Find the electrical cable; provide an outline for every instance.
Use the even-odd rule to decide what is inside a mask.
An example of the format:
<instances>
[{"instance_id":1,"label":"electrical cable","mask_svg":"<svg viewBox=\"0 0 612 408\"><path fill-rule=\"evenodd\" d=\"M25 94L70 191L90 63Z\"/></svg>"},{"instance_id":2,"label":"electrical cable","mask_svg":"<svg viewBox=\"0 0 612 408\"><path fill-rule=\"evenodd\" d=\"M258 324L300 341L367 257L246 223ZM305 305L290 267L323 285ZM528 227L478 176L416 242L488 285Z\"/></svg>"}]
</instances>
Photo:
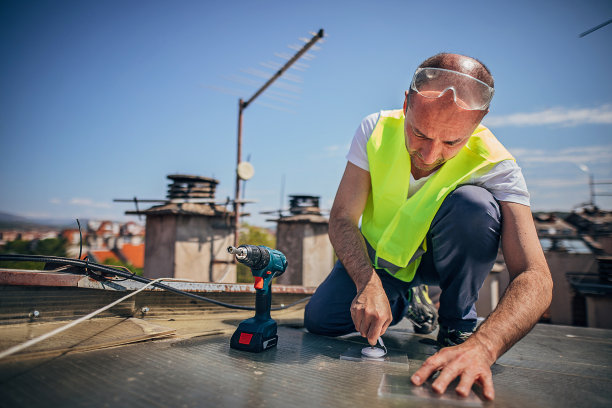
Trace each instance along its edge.
<instances>
[{"instance_id":1,"label":"electrical cable","mask_svg":"<svg viewBox=\"0 0 612 408\"><path fill-rule=\"evenodd\" d=\"M78 259L81 259L82 253L82 234L81 227L78 217L76 220L78 227L79 231L79 235L80 239L79 242L79 254Z\"/></svg>"},{"instance_id":2,"label":"electrical cable","mask_svg":"<svg viewBox=\"0 0 612 408\"><path fill-rule=\"evenodd\" d=\"M0 261L29 261L33 262L58 263L82 268L100 273L91 273L97 279L106 279L105 274L109 274L129 279L154 286L167 291L232 309L255 311L255 307L251 306L236 305L227 303L181 290L164 284L105 265L100 264L89 261L89 259L81 260L70 258L41 255L2 254L1 254L0 255ZM288 305L283 305L271 308L272 311L284 310L309 300L312 296L307 296Z\"/></svg>"},{"instance_id":3,"label":"electrical cable","mask_svg":"<svg viewBox=\"0 0 612 408\"><path fill-rule=\"evenodd\" d=\"M139 289L111 303L67 324L42 335L22 343L0 352L0 359L7 357L42 341L58 334L85 321L131 297L142 291L150 286L155 284L160 281L165 280L176 281L182 279L164 278L160 278L153 280Z\"/></svg>"}]
</instances>

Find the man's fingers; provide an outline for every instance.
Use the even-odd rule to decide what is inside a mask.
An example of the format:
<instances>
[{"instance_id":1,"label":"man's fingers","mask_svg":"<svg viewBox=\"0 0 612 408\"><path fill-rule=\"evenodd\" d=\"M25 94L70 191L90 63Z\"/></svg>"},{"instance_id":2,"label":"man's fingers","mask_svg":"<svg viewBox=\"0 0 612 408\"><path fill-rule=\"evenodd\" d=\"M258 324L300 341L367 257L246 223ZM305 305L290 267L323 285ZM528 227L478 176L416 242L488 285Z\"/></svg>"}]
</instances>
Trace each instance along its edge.
<instances>
[{"instance_id":1,"label":"man's fingers","mask_svg":"<svg viewBox=\"0 0 612 408\"><path fill-rule=\"evenodd\" d=\"M375 313L368 313L364 310L355 310L351 309L351 316L357 331L364 337L366 337L371 345L376 345L377 340L386 329L392 321L389 319L382 319Z\"/></svg>"},{"instance_id":2,"label":"man's fingers","mask_svg":"<svg viewBox=\"0 0 612 408\"><path fill-rule=\"evenodd\" d=\"M364 313L364 316L361 325L361 329L360 331L361 335L369 340L369 333L375 330L376 323L376 319L371 315ZM376 339L375 339L373 344L376 344Z\"/></svg>"},{"instance_id":3,"label":"man's fingers","mask_svg":"<svg viewBox=\"0 0 612 408\"><path fill-rule=\"evenodd\" d=\"M492 375L490 372L486 373L487 372L480 374L479 383L482 385L483 389L483 394L487 400L493 400L495 396L494 386L493 384Z\"/></svg>"},{"instance_id":4,"label":"man's fingers","mask_svg":"<svg viewBox=\"0 0 612 408\"><path fill-rule=\"evenodd\" d=\"M376 345L378 339L382 333L382 329L386 321L378 319L376 319L371 322L370 327L367 334L368 343L373 346Z\"/></svg>"},{"instance_id":5,"label":"man's fingers","mask_svg":"<svg viewBox=\"0 0 612 408\"><path fill-rule=\"evenodd\" d=\"M390 325L392 321L391 317L390 319L389 317L385 322L382 328L380 335L382 336L386 331Z\"/></svg>"},{"instance_id":6,"label":"man's fingers","mask_svg":"<svg viewBox=\"0 0 612 408\"><path fill-rule=\"evenodd\" d=\"M415 372L411 378L411 381L416 385L421 385L435 372L445 363L445 360L439 356L439 352L427 359L419 369Z\"/></svg>"},{"instance_id":7,"label":"man's fingers","mask_svg":"<svg viewBox=\"0 0 612 408\"><path fill-rule=\"evenodd\" d=\"M460 395L465 396L469 395L471 388L475 382L481 385L484 397L488 400L493 400L495 396L492 375L486 358L482 357L482 351L475 347L470 347L467 342L461 345L442 349L434 355L428 358L418 370L414 374L411 379L414 384L418 386L422 385L435 371L440 371L440 373L432 385L432 389L437 393L441 394L445 392L449 384L454 381L457 377L461 377L458 385L455 390Z\"/></svg>"},{"instance_id":8,"label":"man's fingers","mask_svg":"<svg viewBox=\"0 0 612 408\"><path fill-rule=\"evenodd\" d=\"M464 397L468 396L475 380L475 376L467 371L466 371L461 375L461 379L455 390L460 395Z\"/></svg>"},{"instance_id":9,"label":"man's fingers","mask_svg":"<svg viewBox=\"0 0 612 408\"><path fill-rule=\"evenodd\" d=\"M436 393L443 394L450 383L460 374L455 367L451 365L447 365L441 372L437 379L433 382L432 387Z\"/></svg>"},{"instance_id":10,"label":"man's fingers","mask_svg":"<svg viewBox=\"0 0 612 408\"><path fill-rule=\"evenodd\" d=\"M363 313L361 313L351 310L351 316L355 326L355 328L357 332L361 332L362 321L363 317Z\"/></svg>"},{"instance_id":11,"label":"man's fingers","mask_svg":"<svg viewBox=\"0 0 612 408\"><path fill-rule=\"evenodd\" d=\"M365 323L362 322L360 333L362 337L367 338L368 328L369 330L369 324Z\"/></svg>"},{"instance_id":12,"label":"man's fingers","mask_svg":"<svg viewBox=\"0 0 612 408\"><path fill-rule=\"evenodd\" d=\"M363 337L367 337L367 335L370 325L370 320L367 315L363 310L361 310L357 312L356 311L354 321L356 329L361 335Z\"/></svg>"}]
</instances>

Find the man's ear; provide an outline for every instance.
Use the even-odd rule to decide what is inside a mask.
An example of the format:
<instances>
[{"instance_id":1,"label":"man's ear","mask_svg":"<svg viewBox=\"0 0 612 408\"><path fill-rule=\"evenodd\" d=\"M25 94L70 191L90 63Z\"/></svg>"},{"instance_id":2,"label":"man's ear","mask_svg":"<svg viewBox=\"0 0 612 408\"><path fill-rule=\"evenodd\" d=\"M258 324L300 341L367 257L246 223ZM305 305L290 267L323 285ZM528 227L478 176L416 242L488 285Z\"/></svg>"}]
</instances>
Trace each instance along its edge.
<instances>
[{"instance_id":1,"label":"man's ear","mask_svg":"<svg viewBox=\"0 0 612 408\"><path fill-rule=\"evenodd\" d=\"M490 111L488 107L485 112L484 110L483 113L480 119L481 122L483 119L489 112Z\"/></svg>"},{"instance_id":2,"label":"man's ear","mask_svg":"<svg viewBox=\"0 0 612 408\"><path fill-rule=\"evenodd\" d=\"M403 106L403 111L405 115L407 112L407 108L409 95L409 91L406 90L405 93L405 98Z\"/></svg>"}]
</instances>

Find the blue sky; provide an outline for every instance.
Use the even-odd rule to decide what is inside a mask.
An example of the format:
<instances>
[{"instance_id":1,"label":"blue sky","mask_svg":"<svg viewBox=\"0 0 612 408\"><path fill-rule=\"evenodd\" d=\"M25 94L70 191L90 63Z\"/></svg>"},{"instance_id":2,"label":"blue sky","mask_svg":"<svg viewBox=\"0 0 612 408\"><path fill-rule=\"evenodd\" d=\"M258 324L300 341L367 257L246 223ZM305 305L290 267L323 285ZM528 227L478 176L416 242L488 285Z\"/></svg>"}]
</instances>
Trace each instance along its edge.
<instances>
[{"instance_id":1,"label":"blue sky","mask_svg":"<svg viewBox=\"0 0 612 408\"><path fill-rule=\"evenodd\" d=\"M244 115L243 159L250 155L256 174L246 187L246 197L259 201L247 207L250 213L278 208L283 174L286 194L320 194L324 208L330 207L345 164L344 155L361 118L377 110L399 108L415 67L424 59L442 50L475 56L487 64L495 76L496 94L485 122L516 157L525 174L535 210L565 210L588 200L587 176L577 165L586 164L598 180L612 180L612 24L580 39L578 34L611 18L612 1L417 2L405 1L307 1L299 2L254 0L250 1L2 1L0 9L0 211L29 216L121 219L130 205L113 203L112 198L164 198L168 173L195 174L219 178L218 198L233 196L236 153L237 98L248 98L275 71L268 67L284 63L283 54L293 55L291 47L322 27L328 35L318 50L247 108ZM611 197L597 198L598 205L612 210ZM249 221L263 226L266 217L255 214Z\"/></svg>"}]
</instances>

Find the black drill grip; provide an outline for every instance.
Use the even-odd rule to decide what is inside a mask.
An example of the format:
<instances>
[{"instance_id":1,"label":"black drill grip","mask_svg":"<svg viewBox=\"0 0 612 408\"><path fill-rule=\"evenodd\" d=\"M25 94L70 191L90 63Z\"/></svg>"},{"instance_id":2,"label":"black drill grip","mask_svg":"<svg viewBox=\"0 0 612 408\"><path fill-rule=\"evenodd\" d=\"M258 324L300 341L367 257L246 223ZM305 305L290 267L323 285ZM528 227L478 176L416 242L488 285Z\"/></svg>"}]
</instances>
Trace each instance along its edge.
<instances>
[{"instance_id":1,"label":"black drill grip","mask_svg":"<svg viewBox=\"0 0 612 408\"><path fill-rule=\"evenodd\" d=\"M266 293L262 290L256 290L256 299L255 306L256 310L255 317L257 319L264 319L266 320L271 318L270 314L271 308L271 283Z\"/></svg>"}]
</instances>

